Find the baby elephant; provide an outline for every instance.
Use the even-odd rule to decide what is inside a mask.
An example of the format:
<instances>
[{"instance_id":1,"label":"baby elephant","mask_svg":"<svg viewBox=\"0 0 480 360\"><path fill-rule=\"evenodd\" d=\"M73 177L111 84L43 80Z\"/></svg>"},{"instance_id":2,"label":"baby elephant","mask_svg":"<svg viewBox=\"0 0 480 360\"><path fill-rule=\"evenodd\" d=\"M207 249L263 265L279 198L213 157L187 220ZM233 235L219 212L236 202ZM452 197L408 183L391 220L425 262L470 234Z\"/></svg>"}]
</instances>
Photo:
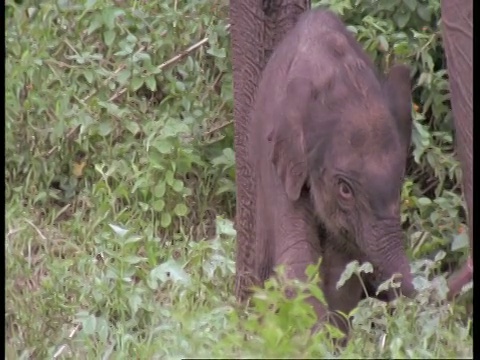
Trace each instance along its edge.
<instances>
[{"instance_id":1,"label":"baby elephant","mask_svg":"<svg viewBox=\"0 0 480 360\"><path fill-rule=\"evenodd\" d=\"M411 297L414 293L409 263L405 251L400 216L400 197L411 133L411 86L409 69L401 65L393 66L385 77L377 73L370 59L336 15L326 10L313 10L302 15L298 22L279 44L267 64L257 91L250 128L250 156L257 175L256 228L251 274L261 282L273 274L274 266L285 265L288 277L304 279L306 267L322 258L320 273L322 281L321 285L328 303L328 310L312 297L311 301L320 321L328 319L347 334L349 325L331 314L340 311L346 314L355 307L364 294L361 282L355 276L337 291L336 284L346 265L353 260L373 263L375 275L365 280L369 289L388 279L397 272L402 275L401 291Z\"/></svg>"}]
</instances>

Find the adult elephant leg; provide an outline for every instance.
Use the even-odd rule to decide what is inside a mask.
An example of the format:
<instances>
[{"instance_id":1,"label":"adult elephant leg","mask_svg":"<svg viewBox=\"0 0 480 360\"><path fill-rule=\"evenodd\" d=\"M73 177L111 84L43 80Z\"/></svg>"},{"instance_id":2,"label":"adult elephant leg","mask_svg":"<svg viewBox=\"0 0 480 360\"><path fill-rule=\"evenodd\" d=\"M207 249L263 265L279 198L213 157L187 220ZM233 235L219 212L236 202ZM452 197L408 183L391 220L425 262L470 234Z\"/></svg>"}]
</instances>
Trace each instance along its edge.
<instances>
[{"instance_id":1,"label":"adult elephant leg","mask_svg":"<svg viewBox=\"0 0 480 360\"><path fill-rule=\"evenodd\" d=\"M461 163L463 175L463 191L467 206L470 243L470 256L466 264L455 274L449 280L449 298L453 298L461 289L467 283L472 279L473 271L472 251L473 247L473 153L473 104L472 100L473 72L473 0L442 0L441 6L443 29L443 42L446 55L449 78L452 108L456 133L456 140L457 152Z\"/></svg>"},{"instance_id":2,"label":"adult elephant leg","mask_svg":"<svg viewBox=\"0 0 480 360\"><path fill-rule=\"evenodd\" d=\"M248 294L247 289L252 282L251 274L255 278L256 274L252 274L253 266L256 230L255 225L256 212L255 205L255 190L256 178L253 166L248 154L248 133L251 109L253 108L255 92L261 76L262 71L274 47L285 33L292 28L300 14L310 7L310 0L231 0L230 7L234 100L235 137L234 141L236 161L237 204L236 213L237 244L236 261L236 294L239 299L244 299Z\"/></svg>"}]
</instances>

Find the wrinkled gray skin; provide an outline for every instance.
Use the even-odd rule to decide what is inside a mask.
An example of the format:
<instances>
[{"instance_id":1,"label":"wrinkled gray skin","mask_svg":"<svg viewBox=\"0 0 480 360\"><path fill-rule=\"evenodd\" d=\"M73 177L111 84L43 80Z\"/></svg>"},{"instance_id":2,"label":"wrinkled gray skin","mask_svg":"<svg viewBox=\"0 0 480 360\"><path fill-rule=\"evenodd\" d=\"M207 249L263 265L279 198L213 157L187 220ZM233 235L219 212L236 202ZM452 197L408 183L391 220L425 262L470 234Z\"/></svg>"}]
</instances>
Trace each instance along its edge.
<instances>
[{"instance_id":1,"label":"wrinkled gray skin","mask_svg":"<svg viewBox=\"0 0 480 360\"><path fill-rule=\"evenodd\" d=\"M473 279L473 262L471 254L473 253L473 138L473 28L473 0L443 0L441 4L442 17L443 43L447 60L452 108L456 133L456 147L463 174L463 190L467 206L470 244L470 256L466 264L455 274L449 280L449 298L451 299L458 294L463 286Z\"/></svg>"},{"instance_id":2,"label":"wrinkled gray skin","mask_svg":"<svg viewBox=\"0 0 480 360\"><path fill-rule=\"evenodd\" d=\"M252 161L258 154L249 155L248 146L250 133L251 117L248 112L253 106L254 97L261 73L273 49L279 41L295 24L300 14L311 6L308 0L272 0L268 1L248 0L231 0L230 12L233 54L234 98L234 111L236 131L235 138L237 173L237 265L236 292L238 299L245 300L249 293L248 288L252 283L257 283L270 274L273 264L267 262L263 267L258 265L258 250L263 241L255 235L263 230L258 230L256 222L258 210L255 204L256 194L255 182L257 175ZM453 0L442 3L444 34L444 41L448 62L448 70L450 74L452 102L457 134L457 147L464 175L464 189L467 202L470 226L472 215L472 113L472 1ZM470 266L466 265L450 282L452 297L471 277L473 265L470 258ZM306 263L314 257L310 251L306 258ZM469 239L473 239L471 225ZM317 309L321 315L324 309ZM271 256L265 256L271 262ZM344 269L331 270L339 272ZM463 55L458 57L455 53Z\"/></svg>"},{"instance_id":3,"label":"wrinkled gray skin","mask_svg":"<svg viewBox=\"0 0 480 360\"><path fill-rule=\"evenodd\" d=\"M385 80L378 78L371 62L340 20L331 12L315 10L304 14L277 47L265 68L257 92L249 130L249 149L256 178L256 226L250 270L256 280L261 283L270 276L277 265L285 265L289 276L295 278L304 278L306 266L317 263L322 256L322 286L330 309L347 313L355 307L363 294L361 282L354 277L340 290L336 290L336 283L349 261L369 261L376 267L378 280L385 281L395 273L403 274L403 292L408 295L414 294L410 270L403 246L403 237L400 220L400 195L411 131L410 73L408 67L395 66ZM320 320L326 319L328 312L318 301L311 299ZM335 324L346 331L346 325L331 317Z\"/></svg>"},{"instance_id":4,"label":"wrinkled gray skin","mask_svg":"<svg viewBox=\"0 0 480 360\"><path fill-rule=\"evenodd\" d=\"M256 90L263 69L271 53L280 40L295 24L300 14L310 8L310 0L230 0L230 7L234 102L235 134L234 142L236 163L236 182L237 186L236 197L236 222L237 240L236 263L236 295L240 300L244 300L249 296L249 287L257 282L252 272L254 257L256 222L256 213L255 200L256 196L255 171L248 153L248 147L250 116Z\"/></svg>"}]
</instances>

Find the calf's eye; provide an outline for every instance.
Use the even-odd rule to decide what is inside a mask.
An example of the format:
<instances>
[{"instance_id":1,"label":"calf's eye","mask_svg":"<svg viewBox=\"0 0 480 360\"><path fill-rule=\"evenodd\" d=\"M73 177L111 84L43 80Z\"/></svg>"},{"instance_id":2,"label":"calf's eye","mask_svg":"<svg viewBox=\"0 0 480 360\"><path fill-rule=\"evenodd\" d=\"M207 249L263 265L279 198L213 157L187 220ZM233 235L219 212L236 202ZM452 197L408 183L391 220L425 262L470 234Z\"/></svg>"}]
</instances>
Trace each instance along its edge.
<instances>
[{"instance_id":1,"label":"calf's eye","mask_svg":"<svg viewBox=\"0 0 480 360\"><path fill-rule=\"evenodd\" d=\"M340 196L345 199L349 199L353 196L353 192L351 188L345 181L341 180L339 180L338 184L338 188Z\"/></svg>"}]
</instances>

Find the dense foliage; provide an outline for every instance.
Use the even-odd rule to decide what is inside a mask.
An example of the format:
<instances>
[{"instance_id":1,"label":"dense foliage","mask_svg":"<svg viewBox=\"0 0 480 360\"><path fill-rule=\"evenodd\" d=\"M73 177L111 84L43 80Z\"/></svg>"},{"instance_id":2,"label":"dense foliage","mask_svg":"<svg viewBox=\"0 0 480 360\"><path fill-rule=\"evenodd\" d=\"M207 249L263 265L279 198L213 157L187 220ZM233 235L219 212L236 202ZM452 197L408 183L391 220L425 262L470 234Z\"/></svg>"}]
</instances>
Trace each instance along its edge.
<instances>
[{"instance_id":1,"label":"dense foliage","mask_svg":"<svg viewBox=\"0 0 480 360\"><path fill-rule=\"evenodd\" d=\"M271 281L255 297L249 310L237 306L233 294L235 232L233 228L235 168L233 144L232 88L227 0L199 0L159 2L94 0L42 2L25 0L22 4L8 0L6 5L6 246L6 358L79 358L248 357L331 357L333 349L325 331L309 337L313 313L300 299L286 300L281 294L286 282ZM439 25L439 1L343 0L319 0L314 5L326 5L340 14L381 68L386 69L396 59L411 63L415 82L412 156L403 192L403 217L419 288L431 287L415 300L399 299L393 317L389 306L367 298L355 311L353 338L341 357L472 357L471 323L464 306L444 304L444 270L464 260L468 241L459 183L461 173L453 152L453 133L447 79ZM367 266L354 264L345 271L348 277L369 270ZM294 285L308 288L318 296L323 296L311 283ZM280 313L272 312L271 305L280 306ZM319 275L311 268L312 281Z\"/></svg>"}]
</instances>

